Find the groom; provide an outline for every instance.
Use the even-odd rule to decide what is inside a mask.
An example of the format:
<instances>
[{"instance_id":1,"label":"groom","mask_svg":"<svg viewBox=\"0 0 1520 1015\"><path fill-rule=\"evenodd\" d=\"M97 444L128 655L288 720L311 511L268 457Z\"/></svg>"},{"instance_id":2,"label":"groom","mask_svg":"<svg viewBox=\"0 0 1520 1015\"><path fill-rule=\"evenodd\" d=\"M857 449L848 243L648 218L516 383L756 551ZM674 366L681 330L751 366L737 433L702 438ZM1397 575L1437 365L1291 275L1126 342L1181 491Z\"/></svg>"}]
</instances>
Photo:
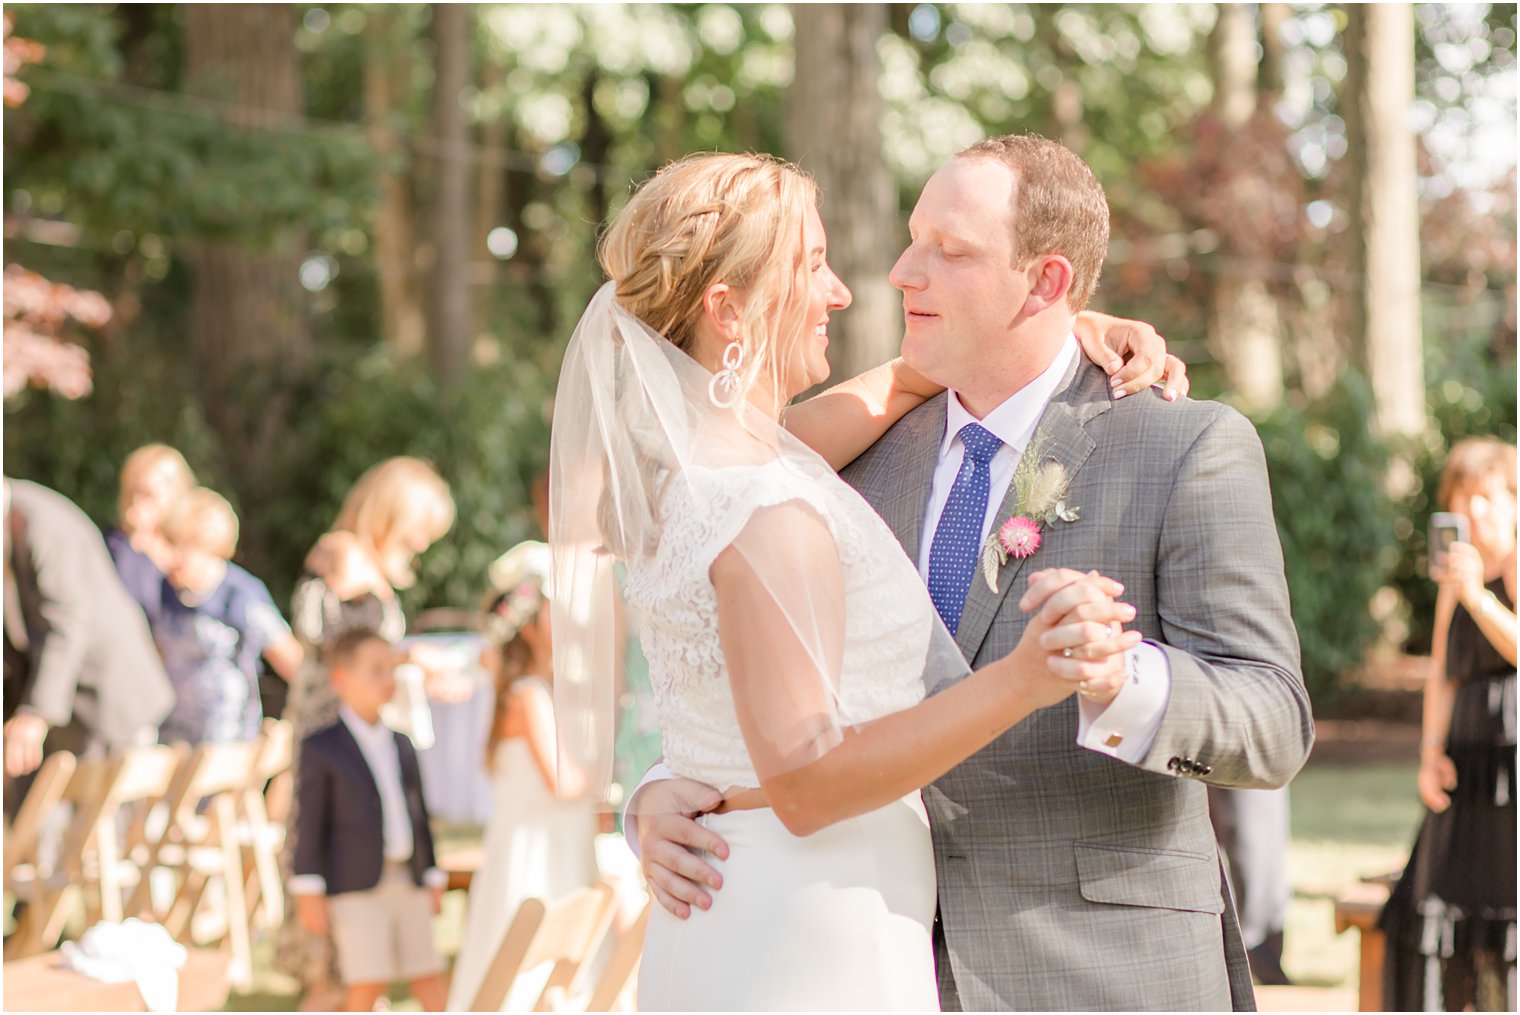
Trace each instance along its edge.
<instances>
[{"instance_id":1,"label":"groom","mask_svg":"<svg viewBox=\"0 0 1520 1015\"><path fill-rule=\"evenodd\" d=\"M912 240L890 277L905 298L904 360L949 391L909 414L842 474L884 517L926 579L932 597L968 661L979 667L1014 650L1028 617L1017 606L1028 573L1050 567L1099 570L1123 583L1147 642L1130 652L1128 680L1115 696L1075 697L1036 713L923 791L932 819L941 912L935 936L942 1002L946 1010L1252 1009L1254 1004L1246 960L1209 819L1206 786L1283 786L1305 761L1313 736L1260 442L1247 420L1216 402L1167 403L1149 391L1115 400L1103 371L1078 354L1071 326L1095 288L1108 242L1108 209L1100 187L1083 161L1051 140L1011 136L986 140L961 153L931 177L909 221ZM1009 556L991 582L965 563L1018 506L1010 479L1022 454L1060 463L1069 477L1066 518L1047 518L1033 556ZM638 833L650 878L689 899L697 888L683 877L714 872L673 843L727 851L709 830L642 805Z\"/></svg>"}]
</instances>

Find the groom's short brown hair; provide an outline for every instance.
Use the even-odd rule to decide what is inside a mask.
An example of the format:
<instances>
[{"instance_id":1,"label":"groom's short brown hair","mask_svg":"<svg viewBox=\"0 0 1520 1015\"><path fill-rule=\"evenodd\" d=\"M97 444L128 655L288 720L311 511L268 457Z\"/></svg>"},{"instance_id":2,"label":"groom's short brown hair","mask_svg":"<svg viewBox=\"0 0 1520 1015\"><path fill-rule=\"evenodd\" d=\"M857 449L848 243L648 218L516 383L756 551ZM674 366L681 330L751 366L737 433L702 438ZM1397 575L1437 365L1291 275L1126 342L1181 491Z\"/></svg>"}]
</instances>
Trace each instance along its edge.
<instances>
[{"instance_id":1,"label":"groom's short brown hair","mask_svg":"<svg viewBox=\"0 0 1520 1015\"><path fill-rule=\"evenodd\" d=\"M985 139L957 154L957 158L987 158L1006 164L1015 174L1013 218L1016 268L1037 257L1056 253L1069 259L1073 269L1073 281L1067 297L1069 307L1078 312L1087 305L1097 286L1109 240L1109 212L1103 190L1084 161L1060 143L1033 135L1004 135Z\"/></svg>"}]
</instances>

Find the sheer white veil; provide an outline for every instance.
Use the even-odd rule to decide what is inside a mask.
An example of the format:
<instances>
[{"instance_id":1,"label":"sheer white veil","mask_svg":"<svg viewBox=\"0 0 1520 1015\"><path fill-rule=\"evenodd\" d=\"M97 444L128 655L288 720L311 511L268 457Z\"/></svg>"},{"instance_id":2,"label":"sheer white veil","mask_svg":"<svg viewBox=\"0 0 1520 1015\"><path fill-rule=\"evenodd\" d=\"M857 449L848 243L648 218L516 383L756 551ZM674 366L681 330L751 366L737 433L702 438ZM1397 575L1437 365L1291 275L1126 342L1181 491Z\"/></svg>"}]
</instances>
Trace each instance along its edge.
<instances>
[{"instance_id":1,"label":"sheer white veil","mask_svg":"<svg viewBox=\"0 0 1520 1015\"><path fill-rule=\"evenodd\" d=\"M615 282L607 282L592 298L568 345L556 394L551 442L549 535L553 554L554 687L561 759L584 774L593 793L611 782L620 630L614 561L623 560L631 577L675 554L694 553L704 569L723 551L747 592L726 613L743 617L722 627L722 650L728 673L764 679L763 703L744 729L746 745L760 777L811 763L843 738L837 696L846 643L846 581L836 539L842 524L870 530L872 551L898 556L904 596L928 596L889 530L822 459L742 398L732 409L715 406L707 393L714 375L617 303ZM922 653L925 682L930 688L968 672L963 659L931 607L923 630L903 631L900 636ZM763 473L769 493L733 510L732 493Z\"/></svg>"}]
</instances>

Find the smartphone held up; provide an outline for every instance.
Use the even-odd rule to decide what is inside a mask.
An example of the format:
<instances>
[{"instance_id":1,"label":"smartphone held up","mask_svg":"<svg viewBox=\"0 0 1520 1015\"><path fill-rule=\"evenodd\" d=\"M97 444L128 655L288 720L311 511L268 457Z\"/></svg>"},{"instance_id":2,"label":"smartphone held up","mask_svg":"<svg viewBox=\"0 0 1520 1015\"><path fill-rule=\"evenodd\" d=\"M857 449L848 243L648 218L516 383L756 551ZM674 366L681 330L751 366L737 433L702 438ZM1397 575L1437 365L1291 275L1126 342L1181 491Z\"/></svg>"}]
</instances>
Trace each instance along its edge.
<instances>
[{"instance_id":1,"label":"smartphone held up","mask_svg":"<svg viewBox=\"0 0 1520 1015\"><path fill-rule=\"evenodd\" d=\"M1452 544L1459 542L1465 543L1469 541L1468 519L1463 515L1449 512L1437 512L1430 517L1428 542L1429 552L1429 566L1432 576L1437 575L1445 566L1447 554Z\"/></svg>"}]
</instances>

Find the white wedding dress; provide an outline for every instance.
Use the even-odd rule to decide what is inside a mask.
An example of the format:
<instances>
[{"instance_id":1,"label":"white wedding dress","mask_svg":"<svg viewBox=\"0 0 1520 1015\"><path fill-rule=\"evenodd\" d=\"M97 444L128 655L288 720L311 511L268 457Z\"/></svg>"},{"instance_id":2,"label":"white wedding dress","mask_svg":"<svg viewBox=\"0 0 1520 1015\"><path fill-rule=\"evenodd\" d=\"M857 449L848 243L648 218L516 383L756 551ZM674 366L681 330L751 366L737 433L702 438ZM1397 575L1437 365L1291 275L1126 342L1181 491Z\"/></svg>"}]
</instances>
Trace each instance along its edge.
<instances>
[{"instance_id":1,"label":"white wedding dress","mask_svg":"<svg viewBox=\"0 0 1520 1015\"><path fill-rule=\"evenodd\" d=\"M938 1010L930 933L936 905L936 878L929 829L920 796L916 793L802 839L789 833L770 809L730 811L701 819L732 847L727 862L708 857L725 879L710 911L695 910L685 922L654 905L639 977L639 1006L645 1010ZM723 789L759 786L738 722L718 631L716 600L708 571L716 556L736 539L757 508L803 503L827 523L838 550L846 594L844 651L836 695L840 725L860 724L921 702L933 607L914 569L881 519L855 492L831 474L824 480L783 459L763 465L689 471L660 504L660 546L630 569L626 595L644 614L642 636L662 729L665 760L674 773Z\"/></svg>"}]
</instances>

